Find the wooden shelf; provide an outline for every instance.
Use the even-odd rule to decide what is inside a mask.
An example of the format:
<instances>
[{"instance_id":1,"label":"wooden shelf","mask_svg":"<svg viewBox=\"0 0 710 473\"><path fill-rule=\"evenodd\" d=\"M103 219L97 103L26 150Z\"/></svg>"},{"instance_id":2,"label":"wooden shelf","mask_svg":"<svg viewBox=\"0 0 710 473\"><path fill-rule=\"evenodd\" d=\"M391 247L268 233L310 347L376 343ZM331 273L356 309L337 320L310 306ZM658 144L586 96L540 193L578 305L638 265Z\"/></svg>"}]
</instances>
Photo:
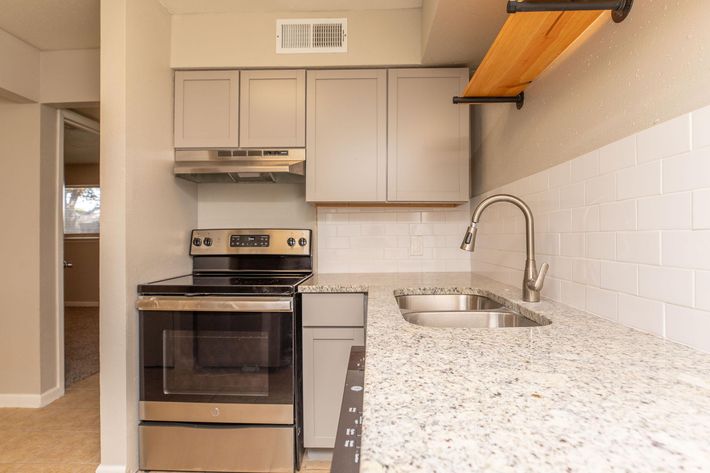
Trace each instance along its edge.
<instances>
[{"instance_id":1,"label":"wooden shelf","mask_svg":"<svg viewBox=\"0 0 710 473\"><path fill-rule=\"evenodd\" d=\"M606 11L600 10L591 11L537 12L518 13L510 15L463 93L463 97L513 97L519 94L589 27L595 21Z\"/></svg>"}]
</instances>

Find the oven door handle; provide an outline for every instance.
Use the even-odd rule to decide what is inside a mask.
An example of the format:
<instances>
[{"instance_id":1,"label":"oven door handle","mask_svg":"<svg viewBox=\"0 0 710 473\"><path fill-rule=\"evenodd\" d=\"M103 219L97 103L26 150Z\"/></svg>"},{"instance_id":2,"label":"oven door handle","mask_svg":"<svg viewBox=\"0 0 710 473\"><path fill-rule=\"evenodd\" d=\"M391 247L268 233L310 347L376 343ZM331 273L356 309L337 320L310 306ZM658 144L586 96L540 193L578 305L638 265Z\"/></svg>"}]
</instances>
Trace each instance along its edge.
<instances>
[{"instance_id":1,"label":"oven door handle","mask_svg":"<svg viewBox=\"0 0 710 473\"><path fill-rule=\"evenodd\" d=\"M293 312L293 298L289 297L211 297L167 296L140 296L136 303L136 309L143 311L167 311L186 312L190 311L209 312Z\"/></svg>"}]
</instances>

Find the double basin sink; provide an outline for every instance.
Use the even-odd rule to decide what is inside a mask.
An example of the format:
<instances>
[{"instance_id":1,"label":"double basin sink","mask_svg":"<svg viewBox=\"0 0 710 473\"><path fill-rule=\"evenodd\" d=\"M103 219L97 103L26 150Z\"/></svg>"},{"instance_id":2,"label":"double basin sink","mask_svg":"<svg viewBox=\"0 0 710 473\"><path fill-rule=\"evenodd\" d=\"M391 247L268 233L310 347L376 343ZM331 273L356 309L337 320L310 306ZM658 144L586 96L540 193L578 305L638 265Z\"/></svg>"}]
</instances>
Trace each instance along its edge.
<instances>
[{"instance_id":1,"label":"double basin sink","mask_svg":"<svg viewBox=\"0 0 710 473\"><path fill-rule=\"evenodd\" d=\"M479 295L470 295L437 294L433 295L403 295L395 297L403 317L408 323L429 327L470 328L536 327L550 324L549 320L545 319L540 323L524 316L487 297Z\"/></svg>"}]
</instances>

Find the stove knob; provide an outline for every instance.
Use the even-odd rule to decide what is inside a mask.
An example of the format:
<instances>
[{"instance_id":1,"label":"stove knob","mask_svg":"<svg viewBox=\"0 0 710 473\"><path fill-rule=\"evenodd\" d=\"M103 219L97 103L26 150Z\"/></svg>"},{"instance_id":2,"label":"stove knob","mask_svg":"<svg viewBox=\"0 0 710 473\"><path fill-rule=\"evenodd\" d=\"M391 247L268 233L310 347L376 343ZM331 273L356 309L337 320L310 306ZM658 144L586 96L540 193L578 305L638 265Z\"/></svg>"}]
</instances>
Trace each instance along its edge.
<instances>
[{"instance_id":1,"label":"stove knob","mask_svg":"<svg viewBox=\"0 0 710 473\"><path fill-rule=\"evenodd\" d=\"M307 239L302 237L303 238L300 238L298 242L301 247L305 247L307 243Z\"/></svg>"},{"instance_id":2,"label":"stove knob","mask_svg":"<svg viewBox=\"0 0 710 473\"><path fill-rule=\"evenodd\" d=\"M211 238L207 237L203 240L204 245L208 247L211 246L213 242Z\"/></svg>"},{"instance_id":3,"label":"stove knob","mask_svg":"<svg viewBox=\"0 0 710 473\"><path fill-rule=\"evenodd\" d=\"M194 238L192 242L194 247L195 246L197 247L201 246L202 242L201 238L197 237L195 238Z\"/></svg>"},{"instance_id":4,"label":"stove knob","mask_svg":"<svg viewBox=\"0 0 710 473\"><path fill-rule=\"evenodd\" d=\"M291 247L295 246L296 242L295 238L291 237L287 239L287 244Z\"/></svg>"}]
</instances>

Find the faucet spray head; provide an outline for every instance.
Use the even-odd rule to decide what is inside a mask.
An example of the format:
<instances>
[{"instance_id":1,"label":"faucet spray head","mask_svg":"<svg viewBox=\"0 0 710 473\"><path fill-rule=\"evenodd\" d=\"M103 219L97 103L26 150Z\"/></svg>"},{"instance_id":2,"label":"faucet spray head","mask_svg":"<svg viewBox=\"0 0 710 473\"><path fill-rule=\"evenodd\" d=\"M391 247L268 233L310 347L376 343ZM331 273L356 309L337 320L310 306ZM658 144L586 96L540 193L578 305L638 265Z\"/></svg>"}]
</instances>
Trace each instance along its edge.
<instances>
[{"instance_id":1,"label":"faucet spray head","mask_svg":"<svg viewBox=\"0 0 710 473\"><path fill-rule=\"evenodd\" d=\"M469 252L473 252L475 247L475 241L477 230L476 223L471 223L467 229L460 248Z\"/></svg>"}]
</instances>

